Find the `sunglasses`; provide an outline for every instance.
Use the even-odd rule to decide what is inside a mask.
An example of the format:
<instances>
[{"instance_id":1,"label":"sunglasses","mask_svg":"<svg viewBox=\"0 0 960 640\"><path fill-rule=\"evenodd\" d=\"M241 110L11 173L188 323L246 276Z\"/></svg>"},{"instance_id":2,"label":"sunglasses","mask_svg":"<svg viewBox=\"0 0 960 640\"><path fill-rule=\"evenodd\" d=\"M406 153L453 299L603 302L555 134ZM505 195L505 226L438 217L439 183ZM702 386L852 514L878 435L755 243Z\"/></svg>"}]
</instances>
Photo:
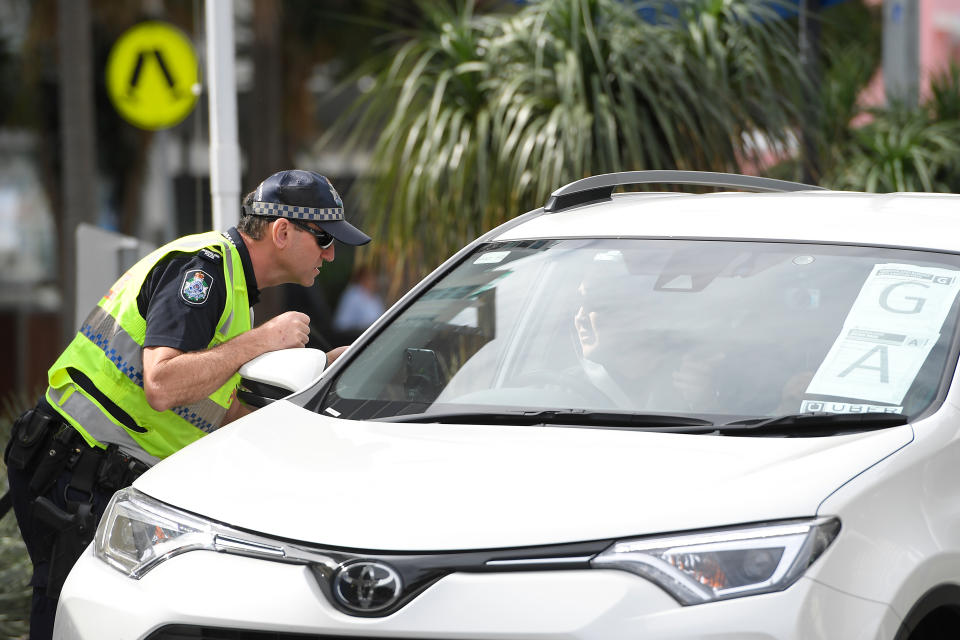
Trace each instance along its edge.
<instances>
[{"instance_id":1,"label":"sunglasses","mask_svg":"<svg viewBox=\"0 0 960 640\"><path fill-rule=\"evenodd\" d=\"M334 242L334 237L330 234L323 230L312 227L305 222L292 218L288 218L289 222L309 233L313 236L319 248L322 250L329 248Z\"/></svg>"}]
</instances>

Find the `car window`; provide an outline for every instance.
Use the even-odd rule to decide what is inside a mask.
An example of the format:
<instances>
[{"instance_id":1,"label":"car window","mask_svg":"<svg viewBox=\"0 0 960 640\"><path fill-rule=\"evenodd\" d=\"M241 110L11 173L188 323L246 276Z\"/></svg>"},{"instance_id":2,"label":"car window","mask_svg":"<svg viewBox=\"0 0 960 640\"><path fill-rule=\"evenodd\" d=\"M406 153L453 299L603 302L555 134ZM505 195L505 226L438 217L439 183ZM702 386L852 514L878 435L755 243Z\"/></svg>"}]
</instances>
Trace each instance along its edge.
<instances>
[{"instance_id":1,"label":"car window","mask_svg":"<svg viewBox=\"0 0 960 640\"><path fill-rule=\"evenodd\" d=\"M810 411L847 412L884 411L917 415L932 404L945 376L956 324L960 261L955 255L872 247L736 241L617 239L572 239L485 244L420 295L385 327L330 383L317 409L330 415L361 419L434 411L568 408L736 417L767 416Z\"/></svg>"}]
</instances>

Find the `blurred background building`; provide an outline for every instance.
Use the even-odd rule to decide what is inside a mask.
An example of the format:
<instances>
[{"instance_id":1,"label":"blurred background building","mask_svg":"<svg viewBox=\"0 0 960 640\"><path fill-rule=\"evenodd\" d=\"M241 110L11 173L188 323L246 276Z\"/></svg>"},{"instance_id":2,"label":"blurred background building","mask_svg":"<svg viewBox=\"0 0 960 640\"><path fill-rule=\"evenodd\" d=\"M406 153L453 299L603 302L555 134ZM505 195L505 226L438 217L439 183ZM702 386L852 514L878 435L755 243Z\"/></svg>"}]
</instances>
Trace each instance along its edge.
<instances>
[{"instance_id":1,"label":"blurred background building","mask_svg":"<svg viewBox=\"0 0 960 640\"><path fill-rule=\"evenodd\" d=\"M0 354L0 396L36 394L45 385L45 371L75 330L76 309L88 309L96 299L80 299L71 283L76 277L76 250L71 241L81 224L137 240L134 248L118 255L118 270L142 253L177 236L211 229L208 96L202 70L205 59L204 0L0 0ZM233 0L241 194L275 170L297 166L327 174L343 196L350 216L373 225L374 244L356 252L338 245L336 262L325 266L316 286L309 289L291 286L269 292L256 310L259 323L288 308L302 309L312 317L313 345L325 349L352 339L360 329L338 330L332 319L356 264L369 263L376 269L375 294L391 303L410 280L422 275L465 240L507 216L542 203L543 192L585 173L646 168L753 169L781 177L800 178L796 144L765 149L767 137L730 131L738 146L729 158L672 156L660 167L620 158L586 167L575 162L535 190L520 192L509 186L503 195L482 190L485 209L476 209L467 190L459 201L475 220L461 225L458 201L440 198L440 188L418 186L414 196L389 187L389 172L401 162L384 157L377 143L391 115L387 112L352 112L365 95L399 88L391 74L405 73L398 51L413 57L434 48L432 86L461 93L440 95L439 108L482 101L488 83L466 84L466 71L452 80L443 73L485 57L492 48L482 32L467 53L446 45L465 32L464 24L480 13L514 15L562 4L562 0L392 3L364 0ZM898 77L915 76L919 102L928 98L935 79L960 58L960 0L822 0L797 0L798 11L784 17L790 56L809 55L809 46L822 67L822 86L863 95L855 109L835 110L842 127L857 117L868 122L889 101L884 89L884 47L908 62L914 48L916 62ZM180 123L161 130L140 129L122 118L109 99L104 70L112 47L127 29L145 20L163 20L181 30L195 46L201 68L201 90L195 107ZM400 229L383 220L408 202L415 208L413 216L432 221L429 234L417 219ZM368 134L362 143L345 145L346 136L329 137L337 122L353 115L353 125ZM870 81L856 79L837 51L852 39L861 47L850 55ZM433 184L459 189L465 176L442 174L458 167L449 158ZM824 165L812 177L843 187L846 173ZM784 139L799 140L805 125L794 120ZM617 2L598 0L588 4L596 12L607 10ZM419 254L397 254L403 244L427 247ZM821 164L840 154L825 152L821 142ZM415 107L426 112L430 95ZM420 48L401 49L409 41Z\"/></svg>"}]
</instances>

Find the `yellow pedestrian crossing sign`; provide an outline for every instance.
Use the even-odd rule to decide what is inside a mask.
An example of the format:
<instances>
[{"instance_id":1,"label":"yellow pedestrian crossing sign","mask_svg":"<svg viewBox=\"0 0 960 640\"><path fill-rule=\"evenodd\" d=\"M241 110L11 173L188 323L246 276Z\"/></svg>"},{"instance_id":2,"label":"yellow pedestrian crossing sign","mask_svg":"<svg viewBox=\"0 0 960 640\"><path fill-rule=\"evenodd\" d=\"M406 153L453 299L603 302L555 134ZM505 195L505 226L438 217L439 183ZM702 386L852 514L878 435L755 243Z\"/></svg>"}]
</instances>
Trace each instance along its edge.
<instances>
[{"instance_id":1,"label":"yellow pedestrian crossing sign","mask_svg":"<svg viewBox=\"0 0 960 640\"><path fill-rule=\"evenodd\" d=\"M144 129L154 130L172 127L184 119L194 107L199 94L199 74L197 58L191 43L182 31L167 23L156 21L146 21L138 24L124 32L111 49L106 66L106 83L109 96L120 115L134 125Z\"/></svg>"}]
</instances>

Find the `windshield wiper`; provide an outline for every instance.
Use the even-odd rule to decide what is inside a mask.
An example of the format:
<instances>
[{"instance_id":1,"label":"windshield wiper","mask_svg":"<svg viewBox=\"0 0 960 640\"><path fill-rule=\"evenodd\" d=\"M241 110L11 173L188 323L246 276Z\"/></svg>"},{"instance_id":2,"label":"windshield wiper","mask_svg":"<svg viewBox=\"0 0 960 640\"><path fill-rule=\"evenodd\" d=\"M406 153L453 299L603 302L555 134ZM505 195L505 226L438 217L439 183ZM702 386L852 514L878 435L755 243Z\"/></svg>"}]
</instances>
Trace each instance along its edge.
<instances>
[{"instance_id":1,"label":"windshield wiper","mask_svg":"<svg viewBox=\"0 0 960 640\"><path fill-rule=\"evenodd\" d=\"M909 416L882 412L856 414L814 413L791 414L766 418L750 418L717 425L708 420L681 415L569 409L565 410L507 410L495 412L428 412L385 417L374 419L385 422L534 426L540 425L627 429L680 433L747 436L780 436L813 437L881 429L909 423Z\"/></svg>"},{"instance_id":2,"label":"windshield wiper","mask_svg":"<svg viewBox=\"0 0 960 640\"><path fill-rule=\"evenodd\" d=\"M753 418L736 421L717 426L717 433L724 435L770 435L815 436L831 435L842 432L855 432L882 429L909 423L909 415L881 412L871 412L856 414L842 414L822 412L783 415L769 418Z\"/></svg>"},{"instance_id":3,"label":"windshield wiper","mask_svg":"<svg viewBox=\"0 0 960 640\"><path fill-rule=\"evenodd\" d=\"M666 431L698 433L708 433L714 431L715 427L711 421L682 415L580 410L524 410L489 412L440 412L411 414L380 418L375 420L389 422L464 424L533 426L531 425L572 426L610 428L632 428L659 431Z\"/></svg>"}]
</instances>

